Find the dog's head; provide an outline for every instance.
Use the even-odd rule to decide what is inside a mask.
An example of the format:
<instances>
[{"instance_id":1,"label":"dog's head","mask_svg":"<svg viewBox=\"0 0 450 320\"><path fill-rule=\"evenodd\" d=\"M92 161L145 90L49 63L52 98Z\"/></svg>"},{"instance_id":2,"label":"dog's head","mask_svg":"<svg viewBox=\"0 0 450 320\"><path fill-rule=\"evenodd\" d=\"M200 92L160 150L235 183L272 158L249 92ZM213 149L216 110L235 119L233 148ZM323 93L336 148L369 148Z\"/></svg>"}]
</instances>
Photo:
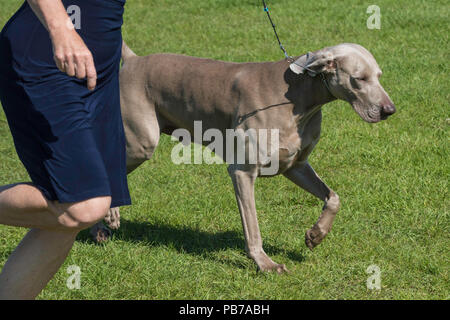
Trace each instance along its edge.
<instances>
[{"instance_id":1,"label":"dog's head","mask_svg":"<svg viewBox=\"0 0 450 320\"><path fill-rule=\"evenodd\" d=\"M382 73L377 63L372 54L360 45L352 44L341 44L336 46L327 48L311 53L302 56L290 65L290 69L297 74L307 73L311 76L316 76L322 73L329 89L332 95L337 98L349 102L362 119L371 123L380 121L395 113L395 107L388 95L381 85L379 79Z\"/></svg>"}]
</instances>

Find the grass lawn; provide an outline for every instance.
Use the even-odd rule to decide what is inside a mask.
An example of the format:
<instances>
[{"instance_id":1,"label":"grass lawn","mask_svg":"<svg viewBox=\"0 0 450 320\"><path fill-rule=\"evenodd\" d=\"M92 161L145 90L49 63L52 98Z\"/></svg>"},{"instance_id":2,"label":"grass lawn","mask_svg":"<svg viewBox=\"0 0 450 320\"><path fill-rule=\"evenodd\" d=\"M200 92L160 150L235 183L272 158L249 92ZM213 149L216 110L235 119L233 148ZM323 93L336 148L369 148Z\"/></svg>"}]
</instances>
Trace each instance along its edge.
<instances>
[{"instance_id":1,"label":"grass lawn","mask_svg":"<svg viewBox=\"0 0 450 320\"><path fill-rule=\"evenodd\" d=\"M122 226L107 244L95 245L85 231L81 234L66 262L39 297L43 299L450 299L449 267L450 217L448 189L449 175L449 42L449 1L379 0L375 2L381 9L381 30L368 30L366 8L373 3L365 1L312 1L282 0L268 2L280 35L290 55L296 55L344 42L359 43L373 53L384 73L381 82L399 111L387 121L373 125L363 122L347 103L338 100L323 107L322 139L309 159L311 164L326 182L340 195L342 206L331 232L323 243L311 253L304 244L304 232L318 219L322 203L283 177L258 180L256 187L257 206L265 250L275 261L286 264L291 273L287 275L257 273L255 264L245 256L241 223L231 183L224 165L175 165L169 160L173 142L165 135L153 159L128 176L134 205L122 209ZM139 55L161 52L170 52L237 62L279 60L284 57L278 47L268 20L258 0L190 0L184 1L130 0L126 6L123 34L129 46ZM29 180L15 152L4 114L0 110L0 185ZM0 265L1 267L27 230L0 226ZM381 269L381 290L368 290L366 269L374 263ZM4 25L22 1L16 0L0 0L0 25ZM70 264L81 267L81 290L69 290L66 285Z\"/></svg>"}]
</instances>

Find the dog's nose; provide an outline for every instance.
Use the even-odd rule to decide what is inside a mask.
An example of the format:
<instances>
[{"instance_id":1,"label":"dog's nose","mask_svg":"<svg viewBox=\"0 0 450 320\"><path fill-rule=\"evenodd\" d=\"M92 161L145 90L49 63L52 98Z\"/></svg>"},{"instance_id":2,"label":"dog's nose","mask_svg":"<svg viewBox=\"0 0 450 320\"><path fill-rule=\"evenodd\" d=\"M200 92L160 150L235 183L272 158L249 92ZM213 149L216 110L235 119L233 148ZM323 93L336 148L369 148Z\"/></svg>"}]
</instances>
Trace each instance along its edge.
<instances>
[{"instance_id":1,"label":"dog's nose","mask_svg":"<svg viewBox=\"0 0 450 320\"><path fill-rule=\"evenodd\" d=\"M389 116L395 113L396 111L395 106L392 104L387 104L382 107L382 113L387 116Z\"/></svg>"}]
</instances>

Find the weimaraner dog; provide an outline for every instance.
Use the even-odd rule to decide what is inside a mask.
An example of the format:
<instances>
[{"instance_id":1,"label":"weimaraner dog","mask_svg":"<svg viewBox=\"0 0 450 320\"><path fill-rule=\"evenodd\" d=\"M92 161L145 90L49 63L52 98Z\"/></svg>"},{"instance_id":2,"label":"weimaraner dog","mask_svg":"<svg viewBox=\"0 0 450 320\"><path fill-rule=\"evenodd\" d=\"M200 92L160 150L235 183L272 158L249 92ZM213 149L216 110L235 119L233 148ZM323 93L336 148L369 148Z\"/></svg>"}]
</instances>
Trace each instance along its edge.
<instances>
[{"instance_id":1,"label":"weimaraner dog","mask_svg":"<svg viewBox=\"0 0 450 320\"><path fill-rule=\"evenodd\" d=\"M300 187L325 202L317 223L305 233L305 244L311 249L318 245L330 231L340 205L339 196L320 179L308 162L308 157L319 140L320 136L323 105L336 99L347 101L364 121L374 123L385 119L395 112L394 104L379 82L381 71L376 61L369 51L359 45L345 43L323 49L297 57L290 62L286 59L275 62L251 63L232 63L172 54L156 54L143 57L136 56L124 43L123 48L123 67L120 73L120 81L122 112L127 141L127 165L129 173L151 157L157 146L161 133L170 134L177 128L183 128L194 133L194 121L202 121L203 131L214 127L224 133L228 129L278 129L279 134L277 174L282 174ZM287 271L285 265L274 262L264 251L257 218L254 195L254 184L262 169L269 164L258 161L253 164L229 164L228 171L233 183L238 207L241 215L247 255L254 260L260 271L275 271L279 273ZM114 207L105 221L113 229L119 228L119 209ZM92 234L100 240L105 236L105 227L100 223L92 229Z\"/></svg>"}]
</instances>

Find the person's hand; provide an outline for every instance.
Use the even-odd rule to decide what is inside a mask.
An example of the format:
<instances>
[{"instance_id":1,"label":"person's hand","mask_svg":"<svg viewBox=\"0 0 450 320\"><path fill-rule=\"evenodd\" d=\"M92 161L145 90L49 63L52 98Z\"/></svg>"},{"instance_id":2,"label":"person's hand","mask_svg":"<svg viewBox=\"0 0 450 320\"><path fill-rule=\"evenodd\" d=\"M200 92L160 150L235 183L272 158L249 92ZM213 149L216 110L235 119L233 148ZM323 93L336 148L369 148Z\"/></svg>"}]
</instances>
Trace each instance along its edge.
<instances>
[{"instance_id":1,"label":"person's hand","mask_svg":"<svg viewBox=\"0 0 450 320\"><path fill-rule=\"evenodd\" d=\"M58 30L50 33L53 46L54 59L59 70L60 70L70 76L75 76L79 79L87 79L87 89L92 90L96 87L97 75L92 54L82 39L74 29L62 28Z\"/></svg>"}]
</instances>

